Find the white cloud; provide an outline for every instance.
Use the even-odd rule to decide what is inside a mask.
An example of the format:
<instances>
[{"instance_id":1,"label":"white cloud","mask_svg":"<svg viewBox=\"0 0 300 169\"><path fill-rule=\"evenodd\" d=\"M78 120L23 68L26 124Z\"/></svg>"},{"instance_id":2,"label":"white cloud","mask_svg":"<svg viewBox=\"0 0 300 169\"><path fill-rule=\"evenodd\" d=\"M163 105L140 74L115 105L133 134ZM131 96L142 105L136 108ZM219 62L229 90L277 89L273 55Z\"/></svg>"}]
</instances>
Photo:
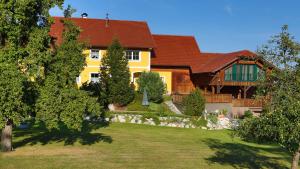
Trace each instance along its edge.
<instances>
[{"instance_id":1,"label":"white cloud","mask_svg":"<svg viewBox=\"0 0 300 169\"><path fill-rule=\"evenodd\" d=\"M226 5L224 8L225 12L229 14L230 15L234 14L233 13L233 10L231 6L230 5Z\"/></svg>"}]
</instances>

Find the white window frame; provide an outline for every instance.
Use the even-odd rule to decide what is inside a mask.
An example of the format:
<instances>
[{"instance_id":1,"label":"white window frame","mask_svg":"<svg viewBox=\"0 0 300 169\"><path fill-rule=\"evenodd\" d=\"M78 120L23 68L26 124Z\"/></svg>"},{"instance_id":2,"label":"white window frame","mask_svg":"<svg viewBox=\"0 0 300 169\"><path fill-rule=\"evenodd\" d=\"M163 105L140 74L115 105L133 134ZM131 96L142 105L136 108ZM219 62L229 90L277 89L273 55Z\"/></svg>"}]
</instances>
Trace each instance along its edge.
<instances>
[{"instance_id":1,"label":"white window frame","mask_svg":"<svg viewBox=\"0 0 300 169\"><path fill-rule=\"evenodd\" d=\"M92 74L99 74L99 76L98 83L100 80L100 73L98 72L90 72L89 75L90 73L89 78L89 82L94 82L94 83L96 82L92 81Z\"/></svg>"},{"instance_id":2,"label":"white window frame","mask_svg":"<svg viewBox=\"0 0 300 169\"><path fill-rule=\"evenodd\" d=\"M126 52L130 52L128 51L132 52L132 59L128 59L129 62L140 62L141 60L141 51L139 50L126 50L125 53L125 57L127 58ZM137 52L136 51L138 52L139 58L138 60L133 60L133 52Z\"/></svg>"},{"instance_id":3,"label":"white window frame","mask_svg":"<svg viewBox=\"0 0 300 169\"><path fill-rule=\"evenodd\" d=\"M103 57L101 55L102 53L100 49L90 49L90 54L89 58L92 60L99 60ZM92 52L93 50L97 50L98 52L99 57L97 58L92 58Z\"/></svg>"}]
</instances>

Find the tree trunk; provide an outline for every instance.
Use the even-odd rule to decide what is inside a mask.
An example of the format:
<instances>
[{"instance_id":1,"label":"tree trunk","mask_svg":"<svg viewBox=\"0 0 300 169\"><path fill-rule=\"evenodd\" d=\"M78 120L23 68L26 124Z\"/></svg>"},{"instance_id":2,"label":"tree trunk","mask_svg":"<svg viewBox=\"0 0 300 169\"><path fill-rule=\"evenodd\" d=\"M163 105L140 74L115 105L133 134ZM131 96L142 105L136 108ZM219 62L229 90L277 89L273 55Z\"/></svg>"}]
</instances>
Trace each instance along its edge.
<instances>
[{"instance_id":1,"label":"tree trunk","mask_svg":"<svg viewBox=\"0 0 300 169\"><path fill-rule=\"evenodd\" d=\"M8 120L5 126L2 130L1 139L1 149L3 152L7 152L12 151L12 121L10 120Z\"/></svg>"},{"instance_id":2,"label":"tree trunk","mask_svg":"<svg viewBox=\"0 0 300 169\"><path fill-rule=\"evenodd\" d=\"M298 169L299 162L300 152L300 145L298 149L296 152L295 152L293 156L291 169Z\"/></svg>"}]
</instances>

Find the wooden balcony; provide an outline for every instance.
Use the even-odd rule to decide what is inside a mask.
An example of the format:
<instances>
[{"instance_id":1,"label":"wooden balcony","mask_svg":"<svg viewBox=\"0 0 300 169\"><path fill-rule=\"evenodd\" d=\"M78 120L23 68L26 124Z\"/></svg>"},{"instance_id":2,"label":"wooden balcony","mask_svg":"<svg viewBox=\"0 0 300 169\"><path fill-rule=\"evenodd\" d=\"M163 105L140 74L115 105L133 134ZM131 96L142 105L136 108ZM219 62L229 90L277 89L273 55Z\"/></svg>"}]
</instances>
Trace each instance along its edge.
<instances>
[{"instance_id":1,"label":"wooden balcony","mask_svg":"<svg viewBox=\"0 0 300 169\"><path fill-rule=\"evenodd\" d=\"M252 99L233 99L232 101L233 107L261 107L263 106L263 102L262 100Z\"/></svg>"},{"instance_id":2,"label":"wooden balcony","mask_svg":"<svg viewBox=\"0 0 300 169\"><path fill-rule=\"evenodd\" d=\"M205 98L207 103L231 103L233 99L232 100L232 95L230 94L211 94L209 95L204 95Z\"/></svg>"},{"instance_id":3,"label":"wooden balcony","mask_svg":"<svg viewBox=\"0 0 300 169\"><path fill-rule=\"evenodd\" d=\"M206 100L206 103L227 103L232 104L233 107L262 107L263 105L263 100L251 99L236 99L230 94L209 94L205 95L204 96ZM173 102L177 103L181 103L182 102L184 97L188 95L184 94L176 94L178 95L173 95Z\"/></svg>"}]
</instances>

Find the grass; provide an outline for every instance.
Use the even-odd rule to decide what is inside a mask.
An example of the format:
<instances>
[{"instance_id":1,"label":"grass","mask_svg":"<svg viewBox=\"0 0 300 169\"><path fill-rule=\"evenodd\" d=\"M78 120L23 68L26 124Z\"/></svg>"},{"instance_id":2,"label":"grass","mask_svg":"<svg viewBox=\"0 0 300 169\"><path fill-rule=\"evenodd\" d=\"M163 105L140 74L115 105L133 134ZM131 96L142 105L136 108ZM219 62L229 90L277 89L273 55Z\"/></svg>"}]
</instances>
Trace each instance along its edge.
<instances>
[{"instance_id":1,"label":"grass","mask_svg":"<svg viewBox=\"0 0 300 169\"><path fill-rule=\"evenodd\" d=\"M162 102L160 103L152 103L151 101L149 106L144 106L142 105L143 95L136 92L135 95L135 99L131 103L127 105L127 110L130 111L137 111L154 112L163 112L170 113L174 114L175 113L171 111L166 104ZM164 96L164 101L167 101L171 99L171 97L169 96Z\"/></svg>"},{"instance_id":2,"label":"grass","mask_svg":"<svg viewBox=\"0 0 300 169\"><path fill-rule=\"evenodd\" d=\"M58 168L92 168L120 168L124 169L147 168L153 169L162 168L166 169L170 168L174 169L205 168L221 169L225 168L286 168L290 166L290 157L288 153L278 146L274 145L260 145L241 141L240 139L231 137L231 132L226 130L218 131L212 131L197 129L186 129L129 124L114 123L106 127L92 125L90 130L85 130L82 132L76 132L61 134L57 132L47 132L37 126L27 130L14 130L14 146L16 150L10 153L0 154L0 168L19 169L49 168L53 169Z\"/></svg>"}]
</instances>

